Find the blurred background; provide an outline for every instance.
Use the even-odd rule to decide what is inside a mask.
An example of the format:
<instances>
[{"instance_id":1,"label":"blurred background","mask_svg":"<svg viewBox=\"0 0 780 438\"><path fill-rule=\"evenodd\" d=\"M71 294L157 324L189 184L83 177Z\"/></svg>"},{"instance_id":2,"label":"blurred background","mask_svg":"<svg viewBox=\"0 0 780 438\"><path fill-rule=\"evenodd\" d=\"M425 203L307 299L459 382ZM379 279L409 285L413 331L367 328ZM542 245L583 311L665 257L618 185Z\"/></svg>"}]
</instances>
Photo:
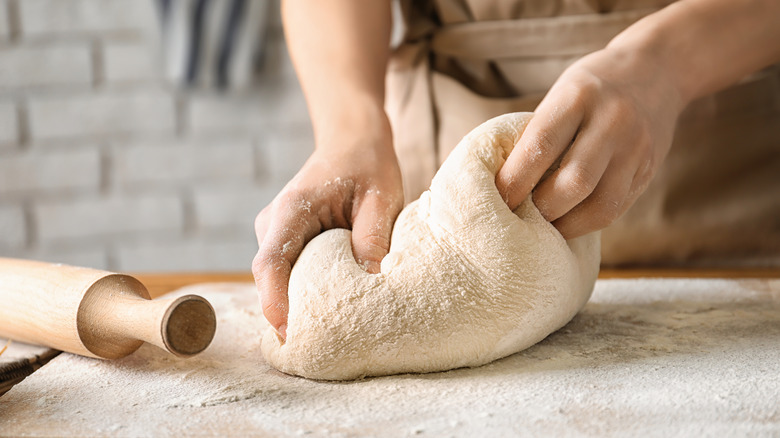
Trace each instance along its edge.
<instances>
[{"instance_id":1,"label":"blurred background","mask_svg":"<svg viewBox=\"0 0 780 438\"><path fill-rule=\"evenodd\" d=\"M253 230L254 217L294 175L314 148L306 107L285 48L277 0L0 0L0 256L27 258L113 270L141 272L192 271L248 271L257 248Z\"/></svg>"}]
</instances>

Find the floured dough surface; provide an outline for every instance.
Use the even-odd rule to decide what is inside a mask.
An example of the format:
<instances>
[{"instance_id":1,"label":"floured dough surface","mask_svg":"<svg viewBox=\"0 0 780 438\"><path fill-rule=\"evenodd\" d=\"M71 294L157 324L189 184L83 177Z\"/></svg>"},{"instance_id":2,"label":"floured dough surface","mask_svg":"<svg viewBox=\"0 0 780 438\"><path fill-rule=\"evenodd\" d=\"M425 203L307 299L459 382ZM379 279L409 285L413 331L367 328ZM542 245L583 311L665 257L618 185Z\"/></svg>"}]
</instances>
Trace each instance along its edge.
<instances>
[{"instance_id":1,"label":"floured dough surface","mask_svg":"<svg viewBox=\"0 0 780 438\"><path fill-rule=\"evenodd\" d=\"M512 113L489 120L464 137L438 172L429 190L402 211L395 224L389 253L382 262L380 274L370 274L357 264L352 253L349 230L333 229L313 239L304 249L293 268L289 286L289 312L286 342L282 342L270 327L264 335L262 349L267 362L283 372L315 379L339 380L411 372L433 372L468 366L479 366L527 348L567 323L585 304L591 293L599 267L599 237L597 232L567 242L528 199L512 213L498 194L494 178L533 114Z\"/></svg>"}]
</instances>

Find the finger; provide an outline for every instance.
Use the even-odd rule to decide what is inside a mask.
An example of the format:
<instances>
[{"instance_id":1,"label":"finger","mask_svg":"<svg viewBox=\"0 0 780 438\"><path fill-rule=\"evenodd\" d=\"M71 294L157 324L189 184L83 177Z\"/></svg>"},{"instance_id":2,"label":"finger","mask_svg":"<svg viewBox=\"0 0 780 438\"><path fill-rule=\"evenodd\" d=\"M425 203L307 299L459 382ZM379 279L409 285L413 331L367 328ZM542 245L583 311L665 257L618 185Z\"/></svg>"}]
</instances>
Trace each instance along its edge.
<instances>
[{"instance_id":1,"label":"finger","mask_svg":"<svg viewBox=\"0 0 780 438\"><path fill-rule=\"evenodd\" d=\"M262 246L263 241L268 229L271 217L271 206L268 206L259 213L255 219L254 225L256 238L258 243L258 247Z\"/></svg>"},{"instance_id":2,"label":"finger","mask_svg":"<svg viewBox=\"0 0 780 438\"><path fill-rule=\"evenodd\" d=\"M510 209L514 210L522 201L526 199L545 172L571 143L582 120L582 111L573 99L569 99L559 93L552 91L538 107L534 116L528 124L517 144L498 173L496 179L497 188Z\"/></svg>"},{"instance_id":3,"label":"finger","mask_svg":"<svg viewBox=\"0 0 780 438\"><path fill-rule=\"evenodd\" d=\"M306 243L321 231L319 220L312 212L308 202L304 200L281 200L273 209L274 217L270 220L258 253L253 263L253 272L259 293L263 312L266 318L283 339L286 338L286 328L288 308L288 284L292 266Z\"/></svg>"},{"instance_id":4,"label":"finger","mask_svg":"<svg viewBox=\"0 0 780 438\"><path fill-rule=\"evenodd\" d=\"M554 171L551 175L540 182L533 192L533 201L544 217L551 222L559 218L587 198L596 188L612 157L615 147L609 141L610 136L601 129L588 129L589 124L585 124L582 128L568 151L562 159L560 167Z\"/></svg>"},{"instance_id":5,"label":"finger","mask_svg":"<svg viewBox=\"0 0 780 438\"><path fill-rule=\"evenodd\" d=\"M642 158L641 156L640 158L638 167L632 181L631 188L627 196L627 200L630 207L636 200L647 188L652 180L656 166L656 160L651 154L647 154Z\"/></svg>"},{"instance_id":6,"label":"finger","mask_svg":"<svg viewBox=\"0 0 780 438\"><path fill-rule=\"evenodd\" d=\"M353 221L352 243L353 251L356 261L370 273L379 273L381 261L389 251L391 234L394 221L401 209L401 201L384 197L381 192L375 191L363 198L357 209Z\"/></svg>"},{"instance_id":7,"label":"finger","mask_svg":"<svg viewBox=\"0 0 780 438\"><path fill-rule=\"evenodd\" d=\"M619 165L618 160L613 160L607 168L602 178L592 193L583 201L561 217L552 223L557 228L564 238L568 240L603 228L609 225L622 215L626 208L631 205L627 200L635 173L636 166Z\"/></svg>"},{"instance_id":8,"label":"finger","mask_svg":"<svg viewBox=\"0 0 780 438\"><path fill-rule=\"evenodd\" d=\"M283 260L268 257L261 248L253 259L252 270L256 285L260 296L261 308L266 319L282 339L286 339L287 318L288 310L288 292L285 280L275 282L273 276L280 276L289 280L290 268ZM282 288L281 283L285 283Z\"/></svg>"}]
</instances>

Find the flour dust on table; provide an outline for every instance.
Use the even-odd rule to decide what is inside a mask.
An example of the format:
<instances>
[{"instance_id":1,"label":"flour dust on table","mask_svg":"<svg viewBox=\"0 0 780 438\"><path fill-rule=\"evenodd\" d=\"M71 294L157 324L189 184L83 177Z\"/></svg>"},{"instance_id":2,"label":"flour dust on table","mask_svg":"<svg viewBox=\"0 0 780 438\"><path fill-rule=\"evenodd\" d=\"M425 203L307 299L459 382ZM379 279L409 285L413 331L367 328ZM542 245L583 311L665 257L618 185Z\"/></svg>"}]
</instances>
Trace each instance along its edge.
<instances>
[{"instance_id":1,"label":"flour dust on table","mask_svg":"<svg viewBox=\"0 0 780 438\"><path fill-rule=\"evenodd\" d=\"M780 432L780 347L780 280L604 280L597 282L591 300L568 325L527 350L486 365L438 373L393 375L345 382L318 381L286 375L270 367L260 356L261 336L269 326L262 316L254 284L204 284L183 289L168 297L198 294L213 304L218 320L214 341L202 354L188 359L178 358L148 344L124 359L105 361L63 353L0 397L0 435L6 436L235 437L370 437L443 436L471 438L505 436L646 436L669 437L712 436L778 436Z\"/></svg>"}]
</instances>

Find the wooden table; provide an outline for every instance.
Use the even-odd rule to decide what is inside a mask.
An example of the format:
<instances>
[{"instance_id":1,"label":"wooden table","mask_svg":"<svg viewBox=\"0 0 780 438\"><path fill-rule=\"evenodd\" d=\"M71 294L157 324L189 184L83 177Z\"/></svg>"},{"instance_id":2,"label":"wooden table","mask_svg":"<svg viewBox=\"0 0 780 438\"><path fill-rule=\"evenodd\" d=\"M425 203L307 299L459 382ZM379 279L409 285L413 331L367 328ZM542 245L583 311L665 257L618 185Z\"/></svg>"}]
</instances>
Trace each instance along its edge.
<instances>
[{"instance_id":1,"label":"wooden table","mask_svg":"<svg viewBox=\"0 0 780 438\"><path fill-rule=\"evenodd\" d=\"M603 269L598 276L603 279L614 278L780 278L780 268L747 269ZM147 288L153 298L186 286L202 283L253 283L253 276L248 272L233 272L231 273L141 273L131 274L142 282ZM25 373L13 369L13 375L5 369L9 364L0 360L0 396L25 376L42 366L50 359L56 355L56 351L43 348L24 350L24 346L16 345L17 351L12 351L5 355L5 361L13 363L22 360L32 360L30 365L24 364ZM5 342L0 342L0 349L4 347Z\"/></svg>"},{"instance_id":2,"label":"wooden table","mask_svg":"<svg viewBox=\"0 0 780 438\"><path fill-rule=\"evenodd\" d=\"M749 268L715 269L650 268L638 269L602 269L599 275L602 279L613 278L780 278L780 267L776 268ZM140 280L148 289L152 297L156 297L185 286L201 283L228 282L253 282L253 276L247 272L234 272L230 273L145 273L131 274Z\"/></svg>"},{"instance_id":3,"label":"wooden table","mask_svg":"<svg viewBox=\"0 0 780 438\"><path fill-rule=\"evenodd\" d=\"M138 275L156 295L194 282L240 282L232 284L193 286L185 292L204 295L223 317L214 347L187 361L178 360L149 345L128 358L107 362L62 354L0 398L0 435L75 436L254 436L347 435L380 436L631 435L650 433L666 436L775 436L780 430L780 411L776 405L780 390L780 348L780 269L772 270L605 270L591 301L570 324L535 347L482 367L423 375L402 375L344 383L318 382L289 377L274 370L260 358L261 341L267 326L257 307L257 295L249 273Z\"/></svg>"},{"instance_id":4,"label":"wooden table","mask_svg":"<svg viewBox=\"0 0 780 438\"><path fill-rule=\"evenodd\" d=\"M143 283L147 288L151 296L154 298L177 289L194 284L203 283L250 283L254 281L251 273L245 272L230 272L226 273L129 273ZM780 276L780 269L777 274Z\"/></svg>"}]
</instances>

